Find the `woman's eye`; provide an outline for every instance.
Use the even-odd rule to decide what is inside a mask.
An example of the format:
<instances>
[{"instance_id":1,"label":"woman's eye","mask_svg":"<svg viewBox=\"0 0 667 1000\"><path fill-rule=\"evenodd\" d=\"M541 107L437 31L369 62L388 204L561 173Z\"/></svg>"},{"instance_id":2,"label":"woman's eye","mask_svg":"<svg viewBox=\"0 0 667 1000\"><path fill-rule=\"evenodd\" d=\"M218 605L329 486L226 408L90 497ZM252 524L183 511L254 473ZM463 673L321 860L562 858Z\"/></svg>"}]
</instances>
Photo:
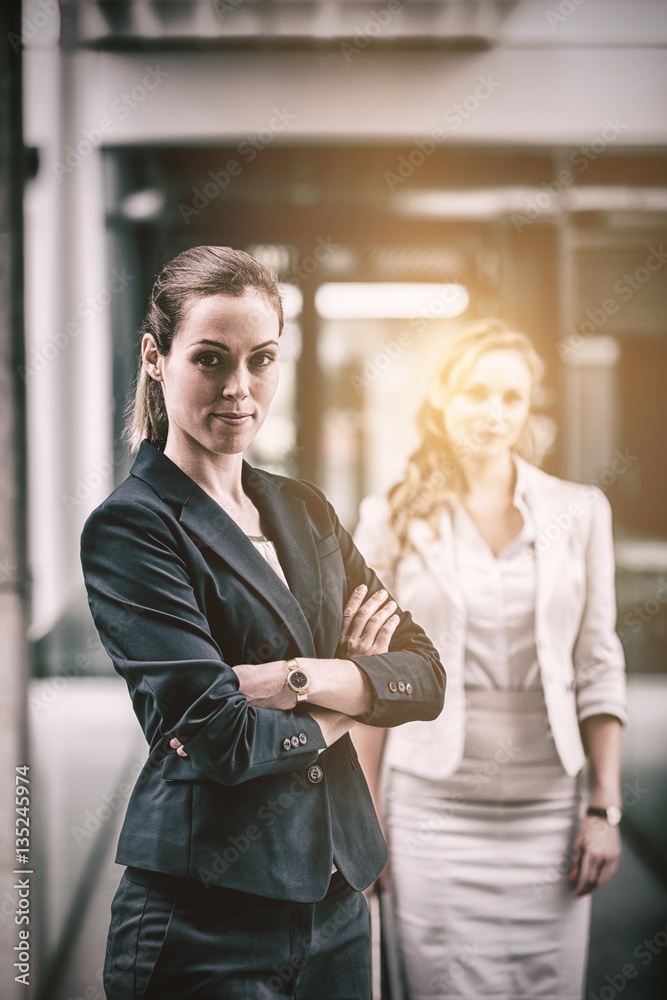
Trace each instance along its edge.
<instances>
[{"instance_id":1,"label":"woman's eye","mask_svg":"<svg viewBox=\"0 0 667 1000\"><path fill-rule=\"evenodd\" d=\"M486 389L480 386L471 386L464 390L465 394L471 399L475 401L481 401L485 399L487 394Z\"/></svg>"},{"instance_id":2,"label":"woman's eye","mask_svg":"<svg viewBox=\"0 0 667 1000\"><path fill-rule=\"evenodd\" d=\"M217 366L219 363L219 356L212 352L204 352L195 358L196 363L206 368L211 368Z\"/></svg>"},{"instance_id":3,"label":"woman's eye","mask_svg":"<svg viewBox=\"0 0 667 1000\"><path fill-rule=\"evenodd\" d=\"M257 368L264 368L270 366L276 359L273 354L264 353L252 356L251 365Z\"/></svg>"}]
</instances>

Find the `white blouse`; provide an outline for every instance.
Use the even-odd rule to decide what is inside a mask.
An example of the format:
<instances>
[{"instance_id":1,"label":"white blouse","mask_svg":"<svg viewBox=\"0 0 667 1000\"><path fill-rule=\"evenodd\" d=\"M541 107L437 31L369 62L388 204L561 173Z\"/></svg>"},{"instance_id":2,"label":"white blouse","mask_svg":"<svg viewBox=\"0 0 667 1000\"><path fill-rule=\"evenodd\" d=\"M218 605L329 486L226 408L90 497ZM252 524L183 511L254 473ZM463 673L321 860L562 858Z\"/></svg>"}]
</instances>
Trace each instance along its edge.
<instances>
[{"instance_id":1,"label":"white blouse","mask_svg":"<svg viewBox=\"0 0 667 1000\"><path fill-rule=\"evenodd\" d=\"M452 512L454 556L456 560L460 590L466 612L465 685L468 689L534 690L541 686L541 682L535 638L536 567L533 548L536 535L536 529L517 482L513 502L523 518L523 526L520 532L496 557L463 506L455 501Z\"/></svg>"},{"instance_id":2,"label":"white blouse","mask_svg":"<svg viewBox=\"0 0 667 1000\"><path fill-rule=\"evenodd\" d=\"M261 536L247 536L257 550L264 558L281 580L285 586L289 588L284 572L280 563L274 543L262 534Z\"/></svg>"}]
</instances>

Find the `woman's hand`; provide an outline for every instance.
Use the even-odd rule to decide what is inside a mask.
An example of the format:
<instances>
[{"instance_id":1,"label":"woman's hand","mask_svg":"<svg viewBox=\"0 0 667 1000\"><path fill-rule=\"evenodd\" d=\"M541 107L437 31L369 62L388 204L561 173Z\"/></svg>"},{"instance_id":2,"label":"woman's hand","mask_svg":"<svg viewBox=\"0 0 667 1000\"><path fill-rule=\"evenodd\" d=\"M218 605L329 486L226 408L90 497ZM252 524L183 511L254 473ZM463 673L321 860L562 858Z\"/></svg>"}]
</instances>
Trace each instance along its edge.
<instances>
[{"instance_id":1,"label":"woman's hand","mask_svg":"<svg viewBox=\"0 0 667 1000\"><path fill-rule=\"evenodd\" d=\"M581 724L582 737L589 760L589 801L591 805L621 804L622 800L620 785L621 735L622 729L619 718L608 714L602 713L585 718ZM604 818L587 815L581 822L574 846L573 864L570 873L570 881L576 884L575 894L582 897L608 881L616 871L621 851L621 841L618 827L611 827Z\"/></svg>"},{"instance_id":2,"label":"woman's hand","mask_svg":"<svg viewBox=\"0 0 667 1000\"><path fill-rule=\"evenodd\" d=\"M189 756L186 752L182 743L175 737L170 740L170 746L175 749L178 755L182 757L187 757Z\"/></svg>"},{"instance_id":3,"label":"woman's hand","mask_svg":"<svg viewBox=\"0 0 667 1000\"><path fill-rule=\"evenodd\" d=\"M389 595L386 590L380 590L371 597L365 600L367 588L364 584L354 590L343 612L343 623L338 650L338 655L344 658L388 652L391 639L400 619L395 612L397 606L395 601L387 599Z\"/></svg>"},{"instance_id":4,"label":"woman's hand","mask_svg":"<svg viewBox=\"0 0 667 1000\"><path fill-rule=\"evenodd\" d=\"M575 884L575 895L580 898L608 882L616 871L621 851L621 842L618 827L612 827L605 819L587 815L582 821L573 847L573 863L569 875L570 882Z\"/></svg>"}]
</instances>

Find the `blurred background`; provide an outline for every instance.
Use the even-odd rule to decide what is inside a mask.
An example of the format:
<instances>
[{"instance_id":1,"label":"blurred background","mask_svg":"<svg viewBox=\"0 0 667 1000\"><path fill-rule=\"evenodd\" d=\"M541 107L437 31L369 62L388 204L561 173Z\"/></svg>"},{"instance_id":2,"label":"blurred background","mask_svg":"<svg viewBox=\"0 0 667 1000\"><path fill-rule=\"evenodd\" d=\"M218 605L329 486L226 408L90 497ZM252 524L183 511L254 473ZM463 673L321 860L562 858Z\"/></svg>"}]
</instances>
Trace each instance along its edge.
<instances>
[{"instance_id":1,"label":"blurred background","mask_svg":"<svg viewBox=\"0 0 667 1000\"><path fill-rule=\"evenodd\" d=\"M667 416L667 3L662 0L25 0L4 5L1 17L0 226L1 431L0 607L3 637L0 746L3 762L0 993L50 1000L99 1000L109 901L121 874L112 857L127 798L145 750L124 688L101 649L88 612L78 558L79 533L88 514L127 473L131 461L119 438L137 355L136 334L155 273L176 252L206 242L243 248L280 272L288 314L279 397L250 457L259 466L313 480L328 493L347 527L354 529L360 498L391 485L414 442L413 414L446 339L467 319L498 314L529 332L549 367L541 408L553 441L545 466L556 475L600 485L613 505L616 535L618 622L630 679L630 719L624 750L624 856L619 877L595 896L587 1000L657 1000L667 995L667 478L664 439ZM15 984L14 766L31 766L31 987Z\"/></svg>"}]
</instances>

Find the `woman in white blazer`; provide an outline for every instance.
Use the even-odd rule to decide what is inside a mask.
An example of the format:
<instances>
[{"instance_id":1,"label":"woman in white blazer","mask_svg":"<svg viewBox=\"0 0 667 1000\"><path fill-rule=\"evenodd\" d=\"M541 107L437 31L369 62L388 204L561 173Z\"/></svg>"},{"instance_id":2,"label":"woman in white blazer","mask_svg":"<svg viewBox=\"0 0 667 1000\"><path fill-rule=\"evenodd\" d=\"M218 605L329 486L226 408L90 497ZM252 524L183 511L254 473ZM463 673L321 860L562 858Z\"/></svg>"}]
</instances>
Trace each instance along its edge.
<instances>
[{"instance_id":1,"label":"woman in white blazer","mask_svg":"<svg viewBox=\"0 0 667 1000\"><path fill-rule=\"evenodd\" d=\"M615 627L614 565L610 506L598 488L562 481L537 469L541 436L530 408L542 375L542 364L526 336L498 319L471 324L454 340L419 413L420 443L408 461L405 477L385 496L365 499L355 541L402 606L408 607L435 644L448 672L445 711L433 722L411 722L387 734L363 729L355 739L389 839L391 876L410 1000L439 997L576 1000L581 996L586 962L591 891L612 877L620 851L620 736L625 717L624 662ZM581 771L588 756L589 789L583 817Z\"/></svg>"}]
</instances>

